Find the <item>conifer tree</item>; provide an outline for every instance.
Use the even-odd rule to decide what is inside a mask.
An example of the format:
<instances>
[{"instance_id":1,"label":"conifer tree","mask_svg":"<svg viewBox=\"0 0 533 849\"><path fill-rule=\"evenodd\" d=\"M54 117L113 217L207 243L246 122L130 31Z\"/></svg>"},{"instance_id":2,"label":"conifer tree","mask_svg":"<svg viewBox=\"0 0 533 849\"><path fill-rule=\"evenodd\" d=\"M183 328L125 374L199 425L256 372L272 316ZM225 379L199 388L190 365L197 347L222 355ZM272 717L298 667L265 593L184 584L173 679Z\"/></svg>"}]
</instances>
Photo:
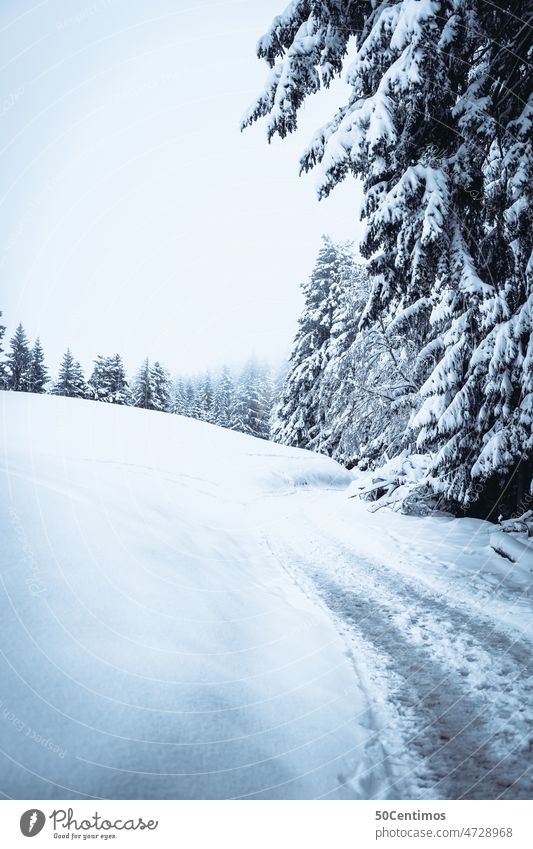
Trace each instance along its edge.
<instances>
[{"instance_id":1,"label":"conifer tree","mask_svg":"<svg viewBox=\"0 0 533 849\"><path fill-rule=\"evenodd\" d=\"M210 373L206 372L200 380L198 388L198 417L202 420L208 422L212 422L213 418L213 393L212 378Z\"/></svg>"},{"instance_id":2,"label":"conifer tree","mask_svg":"<svg viewBox=\"0 0 533 849\"><path fill-rule=\"evenodd\" d=\"M108 359L99 354L94 361L93 371L88 381L88 393L90 398L94 400L104 400L106 393L105 381L106 361Z\"/></svg>"},{"instance_id":3,"label":"conifer tree","mask_svg":"<svg viewBox=\"0 0 533 849\"><path fill-rule=\"evenodd\" d=\"M189 401L189 414L191 417L201 421L205 419L205 409L202 384L203 380L202 375L196 375L191 381L192 390Z\"/></svg>"},{"instance_id":4,"label":"conifer tree","mask_svg":"<svg viewBox=\"0 0 533 849\"><path fill-rule=\"evenodd\" d=\"M7 373L6 364L4 360L3 347L3 340L6 328L3 324L0 323L0 389L4 389L7 388ZM2 311L0 311L0 319L2 315Z\"/></svg>"},{"instance_id":5,"label":"conifer tree","mask_svg":"<svg viewBox=\"0 0 533 849\"><path fill-rule=\"evenodd\" d=\"M292 424L297 419L293 412L304 412L313 417L314 426L303 446L331 456L349 467L360 462L377 462L409 446L408 419L418 398L414 372L414 364L417 352L415 343L394 333L392 324L386 331L379 320L361 330L360 323L368 300L371 284L365 267L353 261L345 267L342 275L336 278L336 264L331 265L332 275L329 297L332 303L331 321L319 320L320 344L312 337L306 346L295 345L296 358L290 361L281 392L281 400L274 414L273 434L276 439L291 444L294 437ZM307 297L300 326L312 328L309 312L309 300ZM311 388L307 389L300 378L310 372L313 376ZM320 319L322 312L311 309L312 314ZM288 409L292 418L284 418Z\"/></svg>"},{"instance_id":6,"label":"conifer tree","mask_svg":"<svg viewBox=\"0 0 533 849\"><path fill-rule=\"evenodd\" d=\"M232 429L240 431L259 438L268 439L270 434L270 391L268 378L265 368L260 366L253 358L245 366L239 379Z\"/></svg>"},{"instance_id":7,"label":"conifer tree","mask_svg":"<svg viewBox=\"0 0 533 849\"><path fill-rule=\"evenodd\" d=\"M145 409L157 409L155 397L156 393L153 377L153 373L148 358L146 358L132 383L130 390L130 402L132 406L139 407Z\"/></svg>"},{"instance_id":8,"label":"conifer tree","mask_svg":"<svg viewBox=\"0 0 533 849\"><path fill-rule=\"evenodd\" d=\"M59 372L58 378L50 392L55 395L78 398L83 398L87 397L87 386L80 363L76 361L70 349L67 349L62 361Z\"/></svg>"},{"instance_id":9,"label":"conifer tree","mask_svg":"<svg viewBox=\"0 0 533 849\"><path fill-rule=\"evenodd\" d=\"M395 334L393 324L386 329L380 318L361 330L359 325L367 303L370 290L370 281L365 269L356 265L343 299L339 303L338 314L333 325L328 361L320 382L318 402L320 425L320 436L311 447L329 455L350 467L357 463L378 463L407 449L412 449L412 435L408 428L410 413L419 406L419 395L414 366L418 352L416 342L406 336Z\"/></svg>"},{"instance_id":10,"label":"conifer tree","mask_svg":"<svg viewBox=\"0 0 533 849\"><path fill-rule=\"evenodd\" d=\"M331 352L332 329L337 317L339 303L342 299L344 289L353 272L353 259L348 245L336 245L329 237L324 237L311 277L302 287L305 303L290 359L290 367L277 411L274 438L285 444L306 448L319 448L322 427L320 409L320 386Z\"/></svg>"},{"instance_id":11,"label":"conifer tree","mask_svg":"<svg viewBox=\"0 0 533 849\"><path fill-rule=\"evenodd\" d=\"M174 388L174 392L171 407L171 412L178 415L185 415L186 404L185 385L184 381L180 378L178 378L175 383Z\"/></svg>"},{"instance_id":12,"label":"conifer tree","mask_svg":"<svg viewBox=\"0 0 533 849\"><path fill-rule=\"evenodd\" d=\"M31 354L27 337L23 326L20 322L10 342L10 350L7 357L7 385L10 390L17 391L28 391L30 378Z\"/></svg>"},{"instance_id":13,"label":"conifer tree","mask_svg":"<svg viewBox=\"0 0 533 849\"><path fill-rule=\"evenodd\" d=\"M154 389L153 398L153 406L150 408L163 412L170 411L171 405L171 382L169 373L157 360L153 366L151 372L151 377Z\"/></svg>"},{"instance_id":14,"label":"conifer tree","mask_svg":"<svg viewBox=\"0 0 533 849\"><path fill-rule=\"evenodd\" d=\"M45 393L46 384L49 380L48 372L44 362L44 353L38 336L31 351L28 387L29 391L36 393Z\"/></svg>"},{"instance_id":15,"label":"conifer tree","mask_svg":"<svg viewBox=\"0 0 533 849\"><path fill-rule=\"evenodd\" d=\"M190 379L186 381L184 397L184 410L183 415L194 418L197 417L197 393L195 385L193 381Z\"/></svg>"},{"instance_id":16,"label":"conifer tree","mask_svg":"<svg viewBox=\"0 0 533 849\"><path fill-rule=\"evenodd\" d=\"M109 358L108 365L108 384L109 390L107 398L108 402L123 405L128 403L128 383L124 366L121 356L117 353Z\"/></svg>"},{"instance_id":17,"label":"conifer tree","mask_svg":"<svg viewBox=\"0 0 533 849\"><path fill-rule=\"evenodd\" d=\"M235 387L228 367L224 366L216 383L213 395L213 409L212 420L214 424L227 428L231 428L235 423L235 410L236 402Z\"/></svg>"},{"instance_id":18,"label":"conifer tree","mask_svg":"<svg viewBox=\"0 0 533 849\"><path fill-rule=\"evenodd\" d=\"M95 360L92 374L88 382L89 388L89 397L108 403L126 404L128 400L128 385L124 368L120 354L104 357L100 355Z\"/></svg>"}]
</instances>

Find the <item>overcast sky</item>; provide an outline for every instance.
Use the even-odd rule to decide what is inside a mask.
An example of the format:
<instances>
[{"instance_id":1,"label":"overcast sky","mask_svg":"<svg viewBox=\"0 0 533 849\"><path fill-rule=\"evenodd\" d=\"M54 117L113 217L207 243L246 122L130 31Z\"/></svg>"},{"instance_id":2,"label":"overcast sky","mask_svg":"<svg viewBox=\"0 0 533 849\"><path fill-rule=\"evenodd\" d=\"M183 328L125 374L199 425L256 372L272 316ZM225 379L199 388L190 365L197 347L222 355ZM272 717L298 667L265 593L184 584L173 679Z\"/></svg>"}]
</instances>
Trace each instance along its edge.
<instances>
[{"instance_id":1,"label":"overcast sky","mask_svg":"<svg viewBox=\"0 0 533 849\"><path fill-rule=\"evenodd\" d=\"M0 102L0 304L9 335L21 319L32 338L39 333L53 372L67 344L87 369L97 353L121 352L131 371L145 355L163 360L172 371L189 372L227 362L236 363L253 353L272 360L280 359L290 346L301 304L299 282L309 274L324 231L339 239L358 238L359 189L351 180L320 204L316 199L313 176L298 177L298 158L310 136L345 95L345 84L318 96L306 108L298 134L268 146L263 125L240 134L240 116L262 87L268 67L255 57L255 43L286 0L240 0L212 3L195 0L3 0L0 6L1 97Z\"/></svg>"}]
</instances>

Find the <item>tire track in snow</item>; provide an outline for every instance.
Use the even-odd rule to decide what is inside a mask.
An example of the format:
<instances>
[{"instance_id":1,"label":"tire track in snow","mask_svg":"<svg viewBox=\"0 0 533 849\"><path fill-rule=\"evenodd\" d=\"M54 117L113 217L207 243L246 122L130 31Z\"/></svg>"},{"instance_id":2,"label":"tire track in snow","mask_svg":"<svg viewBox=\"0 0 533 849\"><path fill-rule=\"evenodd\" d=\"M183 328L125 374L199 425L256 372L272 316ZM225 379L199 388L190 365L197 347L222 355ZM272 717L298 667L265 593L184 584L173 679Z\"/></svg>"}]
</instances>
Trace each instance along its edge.
<instances>
[{"instance_id":1,"label":"tire track in snow","mask_svg":"<svg viewBox=\"0 0 533 849\"><path fill-rule=\"evenodd\" d=\"M293 576L326 605L351 646L355 667L365 680L370 701L377 707L381 726L376 732L385 742L388 771L398 777L391 780L390 797L497 798L529 798L533 789L528 767L531 760L528 737L532 722L526 706L531 703L532 681L528 676L531 647L527 640L517 637L465 605L461 608L417 582L382 564L372 563L326 530L318 515L311 519L300 511L297 536L287 537L279 531L291 522L278 525L275 534L270 527L266 535L272 550Z\"/></svg>"}]
</instances>

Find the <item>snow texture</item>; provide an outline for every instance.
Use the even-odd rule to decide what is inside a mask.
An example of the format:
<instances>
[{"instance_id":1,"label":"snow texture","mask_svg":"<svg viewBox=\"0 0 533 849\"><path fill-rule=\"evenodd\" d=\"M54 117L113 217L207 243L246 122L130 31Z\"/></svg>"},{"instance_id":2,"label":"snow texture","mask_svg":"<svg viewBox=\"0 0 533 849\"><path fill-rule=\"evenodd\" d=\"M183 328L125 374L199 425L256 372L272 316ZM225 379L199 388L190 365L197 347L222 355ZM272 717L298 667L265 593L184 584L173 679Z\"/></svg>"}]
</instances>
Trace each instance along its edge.
<instances>
[{"instance_id":1,"label":"snow texture","mask_svg":"<svg viewBox=\"0 0 533 849\"><path fill-rule=\"evenodd\" d=\"M532 573L496 555L489 546L487 522L434 517L419 519L383 510L370 515L361 501L346 497L352 476L332 460L178 416L71 398L4 392L0 394L3 427L1 490L2 612L0 736L0 792L13 798L356 798L521 797L531 791L527 776L528 683L526 668L532 638L526 592Z\"/></svg>"}]
</instances>

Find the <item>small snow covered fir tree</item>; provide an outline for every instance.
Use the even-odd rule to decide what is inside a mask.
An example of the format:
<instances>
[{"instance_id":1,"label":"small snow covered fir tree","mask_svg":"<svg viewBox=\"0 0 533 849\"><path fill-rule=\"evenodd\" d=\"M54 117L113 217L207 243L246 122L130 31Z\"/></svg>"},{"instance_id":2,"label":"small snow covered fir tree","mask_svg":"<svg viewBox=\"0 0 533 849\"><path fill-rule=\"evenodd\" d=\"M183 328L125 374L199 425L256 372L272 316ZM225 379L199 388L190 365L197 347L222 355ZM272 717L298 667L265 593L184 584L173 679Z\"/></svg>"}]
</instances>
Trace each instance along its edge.
<instances>
[{"instance_id":1,"label":"small snow covered fir tree","mask_svg":"<svg viewBox=\"0 0 533 849\"><path fill-rule=\"evenodd\" d=\"M30 383L31 354L26 333L20 322L10 342L10 350L7 356L7 388L14 391L28 391Z\"/></svg>"},{"instance_id":2,"label":"small snow covered fir tree","mask_svg":"<svg viewBox=\"0 0 533 849\"><path fill-rule=\"evenodd\" d=\"M87 386L80 363L76 361L70 349L67 349L61 364L58 377L51 390L52 394L57 395L78 398L83 398L87 397Z\"/></svg>"},{"instance_id":3,"label":"small snow covered fir tree","mask_svg":"<svg viewBox=\"0 0 533 849\"><path fill-rule=\"evenodd\" d=\"M45 393L46 384L49 380L48 372L44 362L44 353L39 338L37 338L31 351L30 358L30 363L28 385L29 391L36 393Z\"/></svg>"},{"instance_id":4,"label":"small snow covered fir tree","mask_svg":"<svg viewBox=\"0 0 533 849\"><path fill-rule=\"evenodd\" d=\"M148 358L146 358L133 381L130 388L130 405L146 409L156 409L155 403L155 388L152 371Z\"/></svg>"},{"instance_id":5,"label":"small snow covered fir tree","mask_svg":"<svg viewBox=\"0 0 533 849\"><path fill-rule=\"evenodd\" d=\"M235 415L236 399L235 386L228 368L224 366L216 383L213 396L213 407L212 422L222 427L231 428L235 423Z\"/></svg>"},{"instance_id":6,"label":"small snow covered fir tree","mask_svg":"<svg viewBox=\"0 0 533 849\"><path fill-rule=\"evenodd\" d=\"M99 355L94 362L94 369L88 382L89 390L89 397L108 403L126 404L128 400L128 383L120 354L104 357Z\"/></svg>"},{"instance_id":7,"label":"small snow covered fir tree","mask_svg":"<svg viewBox=\"0 0 533 849\"><path fill-rule=\"evenodd\" d=\"M6 364L4 360L3 344L3 340L6 328L6 326L0 323L0 389L4 389L7 388L7 373ZM2 316L2 311L0 311L0 319Z\"/></svg>"},{"instance_id":8,"label":"small snow covered fir tree","mask_svg":"<svg viewBox=\"0 0 533 849\"><path fill-rule=\"evenodd\" d=\"M190 379L185 382L184 400L183 415L194 418L197 417L198 410L197 399L197 388L194 382Z\"/></svg>"},{"instance_id":9,"label":"small snow covered fir tree","mask_svg":"<svg viewBox=\"0 0 533 849\"><path fill-rule=\"evenodd\" d=\"M110 403L121 404L128 404L128 383L124 366L121 356L118 353L109 358L107 367L109 392L107 399Z\"/></svg>"},{"instance_id":10,"label":"small snow covered fir tree","mask_svg":"<svg viewBox=\"0 0 533 849\"><path fill-rule=\"evenodd\" d=\"M151 366L147 357L132 383L130 394L130 403L134 406L157 411L171 411L171 383L169 375L165 368L157 361Z\"/></svg>"},{"instance_id":11,"label":"small snow covered fir tree","mask_svg":"<svg viewBox=\"0 0 533 849\"><path fill-rule=\"evenodd\" d=\"M169 411L171 407L171 390L172 386L170 376L167 370L157 360L152 367L151 374L154 389L153 400L153 406L150 408L160 411Z\"/></svg>"},{"instance_id":12,"label":"small snow covered fir tree","mask_svg":"<svg viewBox=\"0 0 533 849\"><path fill-rule=\"evenodd\" d=\"M324 237L311 277L302 286L305 301L290 359L290 366L276 413L276 421L274 427L274 439L285 444L306 448L319 448L321 433L320 386L331 352L332 331L344 287L353 271L353 259L348 245L337 245L328 237Z\"/></svg>"},{"instance_id":13,"label":"small snow covered fir tree","mask_svg":"<svg viewBox=\"0 0 533 849\"><path fill-rule=\"evenodd\" d=\"M174 388L174 392L171 407L171 412L178 415L186 415L186 391L184 382L180 377L176 381Z\"/></svg>"},{"instance_id":14,"label":"small snow covered fir tree","mask_svg":"<svg viewBox=\"0 0 533 849\"><path fill-rule=\"evenodd\" d=\"M319 196L324 197L349 173L363 180L365 232L360 251L368 260L373 283L364 321L395 322L396 330L415 335L420 351L416 371L424 401L410 422L419 447L435 452L428 482L450 504L467 508L481 498L478 510L512 511L523 488L530 486L533 467L533 326L532 130L533 108L529 3L524 0L481 3L476 0L390 0L378 3L343 0L293 0L258 43L258 56L265 58L271 69L264 91L244 117L243 126L267 115L267 137L293 132L304 99L341 73L349 52L353 53L346 77L352 93L314 137L301 160L302 170L319 167ZM308 439L314 423L305 419L292 425Z\"/></svg>"},{"instance_id":15,"label":"small snow covered fir tree","mask_svg":"<svg viewBox=\"0 0 533 849\"><path fill-rule=\"evenodd\" d=\"M413 372L417 348L411 339L395 334L392 323L386 330L380 318L360 329L371 286L366 268L348 255L346 246L337 247L330 243L330 248L342 251L343 263L324 264L321 275L313 274L304 287L305 303L298 333L274 418L273 431L276 440L322 452L350 467L359 462L377 462L405 448L409 440L406 432L410 413L416 405L418 387ZM327 313L316 307L318 291L318 304L329 305ZM329 282L324 282L324 274L329 275Z\"/></svg>"},{"instance_id":16,"label":"small snow covered fir tree","mask_svg":"<svg viewBox=\"0 0 533 849\"><path fill-rule=\"evenodd\" d=\"M236 394L235 409L231 428L259 438L268 439L270 434L270 388L268 375L265 368L252 359L245 366L240 376Z\"/></svg>"},{"instance_id":17,"label":"small snow covered fir tree","mask_svg":"<svg viewBox=\"0 0 533 849\"><path fill-rule=\"evenodd\" d=\"M211 374L207 371L198 384L198 418L207 422L212 422L213 410L213 387Z\"/></svg>"}]
</instances>

